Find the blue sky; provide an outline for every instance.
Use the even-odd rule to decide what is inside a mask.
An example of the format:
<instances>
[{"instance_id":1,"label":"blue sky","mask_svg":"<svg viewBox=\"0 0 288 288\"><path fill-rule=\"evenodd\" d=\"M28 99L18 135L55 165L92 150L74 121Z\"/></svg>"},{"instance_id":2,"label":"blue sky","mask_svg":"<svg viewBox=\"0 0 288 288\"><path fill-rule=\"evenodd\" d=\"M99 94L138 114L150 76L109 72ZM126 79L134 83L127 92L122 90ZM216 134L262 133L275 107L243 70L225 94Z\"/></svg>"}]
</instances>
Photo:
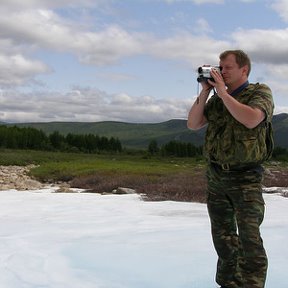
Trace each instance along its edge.
<instances>
[{"instance_id":1,"label":"blue sky","mask_svg":"<svg viewBox=\"0 0 288 288\"><path fill-rule=\"evenodd\" d=\"M262 82L268 84L273 92L275 103L275 114L288 111L287 99L288 87L286 83L288 76L288 1L282 0L98 0L1 0L0 15L0 121L13 122L90 121L159 122L176 118L185 119L192 103L197 95L198 87L196 69L203 64L218 64L218 54L227 49L242 49L250 55L252 62L252 71L249 82Z\"/></svg>"}]
</instances>

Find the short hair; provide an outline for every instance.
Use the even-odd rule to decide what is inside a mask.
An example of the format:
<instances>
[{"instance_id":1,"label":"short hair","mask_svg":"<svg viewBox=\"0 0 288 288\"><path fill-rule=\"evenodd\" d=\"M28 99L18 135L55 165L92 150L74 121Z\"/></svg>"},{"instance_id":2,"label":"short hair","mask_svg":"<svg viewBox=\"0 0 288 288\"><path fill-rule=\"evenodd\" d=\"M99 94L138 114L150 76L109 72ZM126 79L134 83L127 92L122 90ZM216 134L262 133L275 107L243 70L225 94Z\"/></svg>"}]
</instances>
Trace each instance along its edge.
<instances>
[{"instance_id":1,"label":"short hair","mask_svg":"<svg viewBox=\"0 0 288 288\"><path fill-rule=\"evenodd\" d=\"M244 67L246 64L248 67L247 77L248 76L249 76L251 69L251 62L249 57L244 51L240 50L227 50L223 52L219 55L220 60L224 60L228 55L232 54L235 56L236 62L240 68Z\"/></svg>"}]
</instances>

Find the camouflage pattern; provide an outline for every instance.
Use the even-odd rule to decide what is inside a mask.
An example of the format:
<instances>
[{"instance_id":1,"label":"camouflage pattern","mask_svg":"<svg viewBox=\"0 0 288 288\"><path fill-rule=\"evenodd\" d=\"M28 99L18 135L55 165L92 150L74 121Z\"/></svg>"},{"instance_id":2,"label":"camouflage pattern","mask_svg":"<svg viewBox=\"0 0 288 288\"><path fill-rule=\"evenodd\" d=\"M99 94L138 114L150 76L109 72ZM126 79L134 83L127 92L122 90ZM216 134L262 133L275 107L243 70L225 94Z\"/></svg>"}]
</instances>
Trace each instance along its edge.
<instances>
[{"instance_id":1,"label":"camouflage pattern","mask_svg":"<svg viewBox=\"0 0 288 288\"><path fill-rule=\"evenodd\" d=\"M263 110L267 119L253 129L249 129L234 119L217 95L212 96L208 101L205 107L204 114L208 121L204 149L204 154L208 161L207 177L208 181L207 196L207 203L211 226L213 242L218 256L216 282L221 286L229 288L264 288L265 284L268 262L260 233L260 226L264 217L265 205L262 194L261 184L263 173L262 163L267 157L266 134L266 123L271 122L274 107L271 89L265 84L250 84L234 97L238 102Z\"/></svg>"},{"instance_id":2,"label":"camouflage pattern","mask_svg":"<svg viewBox=\"0 0 288 288\"><path fill-rule=\"evenodd\" d=\"M253 163L258 162L260 163L266 160L267 151L266 140L266 125L265 121L253 129L249 129L240 123L235 119L232 116L224 105L221 98L215 95L210 98L205 107L204 114L208 121L208 126L206 134L204 149L204 154L208 160L213 159L222 164L228 163L234 165L241 163ZM266 115L266 121L270 122L272 119L273 111L274 107L272 95L270 88L264 84L260 84L249 84L244 90L234 97L238 102L263 110Z\"/></svg>"},{"instance_id":3,"label":"camouflage pattern","mask_svg":"<svg viewBox=\"0 0 288 288\"><path fill-rule=\"evenodd\" d=\"M263 172L263 168L259 165L250 170L236 171L228 171L222 170L220 166L210 164L207 173L208 184L207 205L210 218L213 242L218 256L216 282L220 285L231 288L264 288L267 269L267 258L261 237L259 228L263 220L265 207L262 192L261 184Z\"/></svg>"}]
</instances>

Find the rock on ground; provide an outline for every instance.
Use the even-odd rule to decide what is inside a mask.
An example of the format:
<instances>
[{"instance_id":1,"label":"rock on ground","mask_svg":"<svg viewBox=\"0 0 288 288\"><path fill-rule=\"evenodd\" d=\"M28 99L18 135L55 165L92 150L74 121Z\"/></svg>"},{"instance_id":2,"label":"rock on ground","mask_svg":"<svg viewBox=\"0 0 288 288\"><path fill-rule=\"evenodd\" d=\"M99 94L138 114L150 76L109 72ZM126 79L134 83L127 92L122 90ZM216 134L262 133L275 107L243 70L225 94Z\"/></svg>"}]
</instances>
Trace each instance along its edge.
<instances>
[{"instance_id":1,"label":"rock on ground","mask_svg":"<svg viewBox=\"0 0 288 288\"><path fill-rule=\"evenodd\" d=\"M29 165L27 166L0 166L0 190L8 190L12 189L19 190L35 190L40 189L44 187L44 185L38 181L35 180L28 176L27 174L31 168L36 167L33 165Z\"/></svg>"}]
</instances>

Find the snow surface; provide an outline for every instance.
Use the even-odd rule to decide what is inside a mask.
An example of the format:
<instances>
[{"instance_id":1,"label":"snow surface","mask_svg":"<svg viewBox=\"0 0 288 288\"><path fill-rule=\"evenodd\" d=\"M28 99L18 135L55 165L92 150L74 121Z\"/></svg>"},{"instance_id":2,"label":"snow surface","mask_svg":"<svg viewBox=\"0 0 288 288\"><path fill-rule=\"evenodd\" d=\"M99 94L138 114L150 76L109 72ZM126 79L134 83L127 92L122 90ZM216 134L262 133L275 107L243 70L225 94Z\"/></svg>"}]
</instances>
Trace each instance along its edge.
<instances>
[{"instance_id":1,"label":"snow surface","mask_svg":"<svg viewBox=\"0 0 288 288\"><path fill-rule=\"evenodd\" d=\"M163 202L145 202L137 195L104 195L84 193L55 193L51 187L37 191L0 191L0 288L166 288L217 288L214 278L217 257L212 245L209 221L205 204L189 203L167 201ZM288 199L277 195L265 194L266 208L266 217L262 226L262 234L269 259L269 270L266 288L287 288L288 247L287 243L288 229Z\"/></svg>"}]
</instances>

